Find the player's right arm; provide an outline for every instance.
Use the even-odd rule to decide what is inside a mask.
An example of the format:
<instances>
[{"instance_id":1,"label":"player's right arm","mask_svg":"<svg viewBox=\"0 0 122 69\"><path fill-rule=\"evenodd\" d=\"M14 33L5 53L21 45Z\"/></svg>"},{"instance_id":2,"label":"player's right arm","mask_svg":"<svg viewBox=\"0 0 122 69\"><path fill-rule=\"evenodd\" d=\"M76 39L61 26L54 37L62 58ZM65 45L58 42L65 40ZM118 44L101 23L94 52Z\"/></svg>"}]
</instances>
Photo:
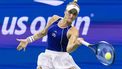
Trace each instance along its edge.
<instances>
[{"instance_id":1,"label":"player's right arm","mask_svg":"<svg viewBox=\"0 0 122 69\"><path fill-rule=\"evenodd\" d=\"M28 44L28 43L32 43L34 41L39 39L43 37L47 34L48 30L48 29L55 21L59 19L59 16L55 15L49 20L49 21L46 26L43 30L39 32L34 34L35 35L30 36L25 39L18 39L16 40L21 42L20 43L17 47L17 50L21 50L24 49L25 51L25 49Z\"/></svg>"}]
</instances>

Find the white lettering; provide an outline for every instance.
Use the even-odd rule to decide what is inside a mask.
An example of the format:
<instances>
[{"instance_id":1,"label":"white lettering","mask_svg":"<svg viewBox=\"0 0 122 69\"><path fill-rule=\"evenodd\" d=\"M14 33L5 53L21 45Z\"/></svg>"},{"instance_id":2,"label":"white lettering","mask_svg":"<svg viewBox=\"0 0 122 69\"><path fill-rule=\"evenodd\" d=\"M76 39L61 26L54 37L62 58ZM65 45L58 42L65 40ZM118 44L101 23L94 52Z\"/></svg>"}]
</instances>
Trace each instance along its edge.
<instances>
[{"instance_id":1,"label":"white lettering","mask_svg":"<svg viewBox=\"0 0 122 69\"><path fill-rule=\"evenodd\" d=\"M30 27L30 30L32 34L36 34L34 33L41 31L43 28L44 30L44 28L46 24L46 19L45 21L44 17L38 17L34 19ZM37 31L36 29L36 26L38 22L42 25L40 27Z\"/></svg>"},{"instance_id":2,"label":"white lettering","mask_svg":"<svg viewBox=\"0 0 122 69\"><path fill-rule=\"evenodd\" d=\"M10 17L5 17L3 23L2 30L2 34L5 35L13 35L13 34L17 35L21 35L25 33L26 33L27 29L27 27L24 23L28 22L29 20L30 19L26 16L24 16L19 18L17 17L13 17L11 21L11 25L10 22ZM89 29L90 23L90 17L86 16L84 17L79 17L75 20L77 21L73 21L72 25L74 25L79 31L81 28L82 23L84 26L82 27L83 29L83 31L79 32L83 34L81 35L87 35ZM46 19L45 18L40 16L41 17L37 17L33 20L32 21L32 22L29 28L30 28L30 32L33 34L34 34L39 31L43 30L47 23L46 24ZM47 41L47 36L46 36L42 38L42 41L45 42ZM40 26L38 26L40 28L37 29L37 24L39 23ZM20 29L17 28L16 30L16 26L15 28L16 24L17 22L17 25ZM48 17L47 22L49 21L51 17Z\"/></svg>"},{"instance_id":3,"label":"white lettering","mask_svg":"<svg viewBox=\"0 0 122 69\"><path fill-rule=\"evenodd\" d=\"M90 24L90 18L87 16L83 17L79 17L77 18L76 27L79 31L81 27L80 27L82 23L85 23L83 29L82 35L87 35Z\"/></svg>"},{"instance_id":4,"label":"white lettering","mask_svg":"<svg viewBox=\"0 0 122 69\"><path fill-rule=\"evenodd\" d=\"M15 24L16 26L17 17L13 17L12 20L11 24L9 29L7 31L7 27L9 22L9 17L5 17L2 28L2 34L5 35L10 34L11 36L14 32Z\"/></svg>"},{"instance_id":5,"label":"white lettering","mask_svg":"<svg viewBox=\"0 0 122 69\"><path fill-rule=\"evenodd\" d=\"M42 42L46 42L47 40L47 35L42 38ZM48 19L47 24L51 18L52 17L48 17Z\"/></svg>"},{"instance_id":6,"label":"white lettering","mask_svg":"<svg viewBox=\"0 0 122 69\"><path fill-rule=\"evenodd\" d=\"M27 28L26 29L26 25L23 23L28 21L28 17L24 17L26 16L19 18L17 22L17 26L22 30L15 30L15 34L17 35L21 35L25 33Z\"/></svg>"}]
</instances>

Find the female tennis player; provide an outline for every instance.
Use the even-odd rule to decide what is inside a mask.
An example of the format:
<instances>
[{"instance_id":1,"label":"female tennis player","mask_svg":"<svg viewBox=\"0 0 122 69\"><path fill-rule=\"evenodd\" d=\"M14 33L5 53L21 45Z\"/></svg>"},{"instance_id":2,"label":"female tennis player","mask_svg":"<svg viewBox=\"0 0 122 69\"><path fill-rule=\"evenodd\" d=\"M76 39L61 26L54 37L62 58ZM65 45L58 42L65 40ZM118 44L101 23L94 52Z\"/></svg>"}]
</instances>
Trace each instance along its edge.
<instances>
[{"instance_id":1,"label":"female tennis player","mask_svg":"<svg viewBox=\"0 0 122 69\"><path fill-rule=\"evenodd\" d=\"M37 65L37 69L79 69L81 68L77 65L76 64L73 59L69 53L73 51L80 45L81 45L81 40L84 40L81 38L78 39L79 33L77 29L73 26L71 26L72 22L77 16L80 10L80 9L77 3L75 1L73 2L72 2L68 4L64 13L65 14L64 17L61 17L57 15L55 15L51 18L47 24L47 25L42 31L35 34L26 38L27 39L16 39L21 42L20 43L17 48L17 50L25 49L26 48L28 43L32 43L32 42L41 38L47 34L48 36L48 45L44 53L41 53L38 57Z\"/></svg>"}]
</instances>

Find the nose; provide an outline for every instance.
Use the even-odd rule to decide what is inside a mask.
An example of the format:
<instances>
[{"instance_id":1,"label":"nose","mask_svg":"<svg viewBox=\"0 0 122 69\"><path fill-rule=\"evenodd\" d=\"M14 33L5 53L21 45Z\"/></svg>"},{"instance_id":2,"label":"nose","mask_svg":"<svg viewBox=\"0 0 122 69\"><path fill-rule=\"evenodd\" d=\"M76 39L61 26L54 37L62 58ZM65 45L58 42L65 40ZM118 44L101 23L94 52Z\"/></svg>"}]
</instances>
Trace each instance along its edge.
<instances>
[{"instance_id":1,"label":"nose","mask_svg":"<svg viewBox=\"0 0 122 69\"><path fill-rule=\"evenodd\" d=\"M70 16L72 19L74 15L72 14L70 14Z\"/></svg>"}]
</instances>

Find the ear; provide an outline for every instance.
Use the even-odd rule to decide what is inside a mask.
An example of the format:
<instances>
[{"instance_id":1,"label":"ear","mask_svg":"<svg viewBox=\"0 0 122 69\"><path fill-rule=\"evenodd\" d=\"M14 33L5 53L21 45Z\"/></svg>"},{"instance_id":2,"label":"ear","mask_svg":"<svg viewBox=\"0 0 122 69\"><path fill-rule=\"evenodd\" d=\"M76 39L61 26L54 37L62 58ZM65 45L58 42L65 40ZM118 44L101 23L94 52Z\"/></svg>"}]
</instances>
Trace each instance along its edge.
<instances>
[{"instance_id":1,"label":"ear","mask_svg":"<svg viewBox=\"0 0 122 69\"><path fill-rule=\"evenodd\" d=\"M67 11L65 9L64 13L65 15Z\"/></svg>"},{"instance_id":2,"label":"ear","mask_svg":"<svg viewBox=\"0 0 122 69\"><path fill-rule=\"evenodd\" d=\"M68 13L68 11L66 9L64 13L66 16Z\"/></svg>"}]
</instances>

